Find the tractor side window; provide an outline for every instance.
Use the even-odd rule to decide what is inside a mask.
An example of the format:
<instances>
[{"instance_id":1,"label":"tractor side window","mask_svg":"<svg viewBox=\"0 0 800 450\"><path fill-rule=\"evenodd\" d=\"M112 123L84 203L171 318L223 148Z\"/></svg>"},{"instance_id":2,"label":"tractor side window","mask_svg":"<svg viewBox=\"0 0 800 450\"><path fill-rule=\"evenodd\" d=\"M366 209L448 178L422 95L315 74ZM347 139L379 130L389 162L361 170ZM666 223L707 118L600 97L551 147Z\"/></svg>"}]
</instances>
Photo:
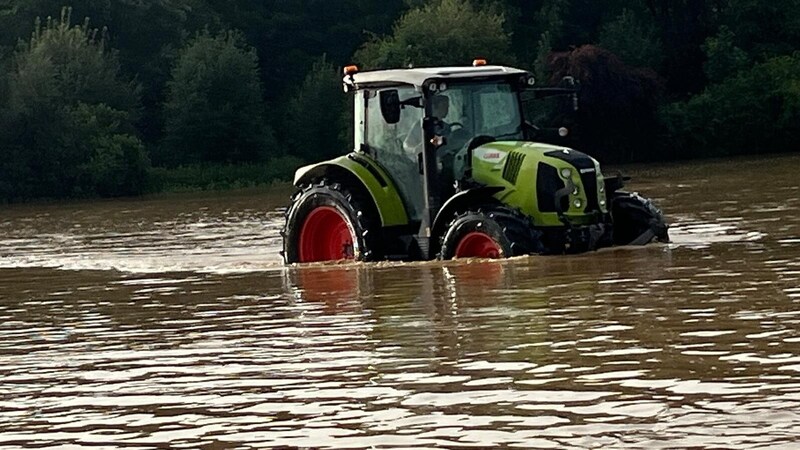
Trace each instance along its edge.
<instances>
[{"instance_id":1,"label":"tractor side window","mask_svg":"<svg viewBox=\"0 0 800 450\"><path fill-rule=\"evenodd\" d=\"M406 88L393 88L398 91L401 104L400 120L394 124L386 123L380 108L380 91L372 91L369 95L367 109L367 124L366 143L373 152L380 158L381 156L406 157L413 155L405 155L402 145L403 141L416 129L420 127L424 110L420 107L402 103L420 95L412 87Z\"/></svg>"},{"instance_id":2,"label":"tractor side window","mask_svg":"<svg viewBox=\"0 0 800 450\"><path fill-rule=\"evenodd\" d=\"M369 93L367 104L365 142L375 158L388 172L397 186L408 208L409 216L414 220L418 220L421 215L423 204L422 178L419 172L418 153L422 149L410 148L407 143L409 138L418 135L418 141L422 143L422 132L421 125L424 111L421 107L414 104L414 98L422 95L412 87L394 87L398 92L401 108L399 121L394 124L390 124L385 121L380 106L380 91L373 91Z\"/></svg>"}]
</instances>

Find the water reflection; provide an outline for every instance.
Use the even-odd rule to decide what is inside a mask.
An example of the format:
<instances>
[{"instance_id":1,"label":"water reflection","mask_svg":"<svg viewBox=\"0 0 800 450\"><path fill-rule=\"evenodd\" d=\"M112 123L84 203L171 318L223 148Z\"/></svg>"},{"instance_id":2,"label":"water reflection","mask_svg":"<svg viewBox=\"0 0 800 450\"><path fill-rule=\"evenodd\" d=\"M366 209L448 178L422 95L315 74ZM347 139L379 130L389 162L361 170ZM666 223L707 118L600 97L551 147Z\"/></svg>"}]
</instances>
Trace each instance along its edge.
<instances>
[{"instance_id":1,"label":"water reflection","mask_svg":"<svg viewBox=\"0 0 800 450\"><path fill-rule=\"evenodd\" d=\"M797 165L796 158L776 164L737 163L666 167L647 176L642 190L655 193L673 223L673 244L634 249L620 248L566 257L527 257L495 262L463 261L445 263L314 265L284 268L275 261L282 199L256 197L11 208L0 219L0 442L2 448L449 448L793 448L800 433L800 289L800 201L791 171L782 174L774 169ZM767 175L761 165L769 166L773 190L731 190Z\"/></svg>"}]
</instances>

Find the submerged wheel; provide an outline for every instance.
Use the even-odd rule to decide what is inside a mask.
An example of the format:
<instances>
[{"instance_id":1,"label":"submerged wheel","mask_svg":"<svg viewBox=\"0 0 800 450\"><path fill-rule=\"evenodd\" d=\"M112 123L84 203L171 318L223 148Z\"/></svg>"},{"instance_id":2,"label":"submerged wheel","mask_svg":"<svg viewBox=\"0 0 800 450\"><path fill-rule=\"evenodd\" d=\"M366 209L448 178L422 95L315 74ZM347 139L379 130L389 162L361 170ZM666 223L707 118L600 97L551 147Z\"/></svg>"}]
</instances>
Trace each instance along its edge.
<instances>
[{"instance_id":1,"label":"submerged wheel","mask_svg":"<svg viewBox=\"0 0 800 450\"><path fill-rule=\"evenodd\" d=\"M457 258L465 258L474 257L495 259L500 257L505 251L497 241L490 235L483 231L473 231L461 238L456 247L454 257Z\"/></svg>"},{"instance_id":2,"label":"submerged wheel","mask_svg":"<svg viewBox=\"0 0 800 450\"><path fill-rule=\"evenodd\" d=\"M457 215L449 225L441 241L440 259L467 258L490 258L494 259L542 252L542 246L539 239L539 233L534 230L529 219L521 213L506 207L495 205L489 205Z\"/></svg>"},{"instance_id":3,"label":"submerged wheel","mask_svg":"<svg viewBox=\"0 0 800 450\"><path fill-rule=\"evenodd\" d=\"M616 192L611 199L611 212L613 223L613 237L615 245L644 245L654 241L663 242L669 242L668 227L660 210L648 199L642 197L635 193Z\"/></svg>"},{"instance_id":4,"label":"submerged wheel","mask_svg":"<svg viewBox=\"0 0 800 450\"><path fill-rule=\"evenodd\" d=\"M344 260L357 260L364 261L377 259L377 243L374 238L378 233L380 223L372 203L354 190L349 190L337 183L329 183L326 179L314 184L305 186L293 197L293 201L286 213L286 223L282 232L283 240L283 254L286 263L299 263Z\"/></svg>"}]
</instances>

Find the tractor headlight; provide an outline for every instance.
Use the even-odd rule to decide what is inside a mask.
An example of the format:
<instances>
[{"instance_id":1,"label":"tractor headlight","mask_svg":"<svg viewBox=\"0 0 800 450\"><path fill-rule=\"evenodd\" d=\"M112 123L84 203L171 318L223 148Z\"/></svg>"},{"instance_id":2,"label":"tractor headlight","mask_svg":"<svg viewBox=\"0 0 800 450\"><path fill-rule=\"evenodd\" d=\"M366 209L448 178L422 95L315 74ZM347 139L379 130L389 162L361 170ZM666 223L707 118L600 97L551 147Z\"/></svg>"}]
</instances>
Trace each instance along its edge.
<instances>
[{"instance_id":1,"label":"tractor headlight","mask_svg":"<svg viewBox=\"0 0 800 450\"><path fill-rule=\"evenodd\" d=\"M600 193L604 193L605 191L605 183L600 183L599 186L599 191Z\"/></svg>"},{"instance_id":2,"label":"tractor headlight","mask_svg":"<svg viewBox=\"0 0 800 450\"><path fill-rule=\"evenodd\" d=\"M575 199L573 203L574 207L579 209L580 208L582 207L582 201L579 199Z\"/></svg>"},{"instance_id":3,"label":"tractor headlight","mask_svg":"<svg viewBox=\"0 0 800 450\"><path fill-rule=\"evenodd\" d=\"M577 196L579 193L579 188L576 186L574 186L572 193L572 195Z\"/></svg>"},{"instance_id":4,"label":"tractor headlight","mask_svg":"<svg viewBox=\"0 0 800 450\"><path fill-rule=\"evenodd\" d=\"M604 200L600 200L600 205L604 207L606 206L606 201Z\"/></svg>"},{"instance_id":5,"label":"tractor headlight","mask_svg":"<svg viewBox=\"0 0 800 450\"><path fill-rule=\"evenodd\" d=\"M570 178L571 174L571 170L568 168L565 168L561 169L560 173L563 178Z\"/></svg>"}]
</instances>

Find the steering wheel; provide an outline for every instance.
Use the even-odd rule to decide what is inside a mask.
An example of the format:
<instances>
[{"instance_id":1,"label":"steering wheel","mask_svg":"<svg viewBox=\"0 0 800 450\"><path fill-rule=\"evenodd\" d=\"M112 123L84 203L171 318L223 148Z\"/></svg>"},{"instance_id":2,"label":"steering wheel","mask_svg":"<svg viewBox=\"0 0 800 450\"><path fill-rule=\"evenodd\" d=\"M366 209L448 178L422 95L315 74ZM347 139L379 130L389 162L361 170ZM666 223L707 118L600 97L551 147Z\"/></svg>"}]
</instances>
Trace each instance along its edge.
<instances>
[{"instance_id":1,"label":"steering wheel","mask_svg":"<svg viewBox=\"0 0 800 450\"><path fill-rule=\"evenodd\" d=\"M463 149L469 152L480 146L484 145L488 143L496 141L495 137L487 135L478 135L469 140L465 145Z\"/></svg>"},{"instance_id":2,"label":"steering wheel","mask_svg":"<svg viewBox=\"0 0 800 450\"><path fill-rule=\"evenodd\" d=\"M457 128L457 130L461 130L465 128L465 127L462 123L458 122L451 122L453 123L449 123L449 127L452 133L453 129L453 128Z\"/></svg>"},{"instance_id":3,"label":"steering wheel","mask_svg":"<svg viewBox=\"0 0 800 450\"><path fill-rule=\"evenodd\" d=\"M447 142L443 147L441 151L442 156L451 157L462 149L465 143L467 143L472 137L471 133L461 124L456 122L450 125L458 128L451 129L447 136Z\"/></svg>"}]
</instances>

